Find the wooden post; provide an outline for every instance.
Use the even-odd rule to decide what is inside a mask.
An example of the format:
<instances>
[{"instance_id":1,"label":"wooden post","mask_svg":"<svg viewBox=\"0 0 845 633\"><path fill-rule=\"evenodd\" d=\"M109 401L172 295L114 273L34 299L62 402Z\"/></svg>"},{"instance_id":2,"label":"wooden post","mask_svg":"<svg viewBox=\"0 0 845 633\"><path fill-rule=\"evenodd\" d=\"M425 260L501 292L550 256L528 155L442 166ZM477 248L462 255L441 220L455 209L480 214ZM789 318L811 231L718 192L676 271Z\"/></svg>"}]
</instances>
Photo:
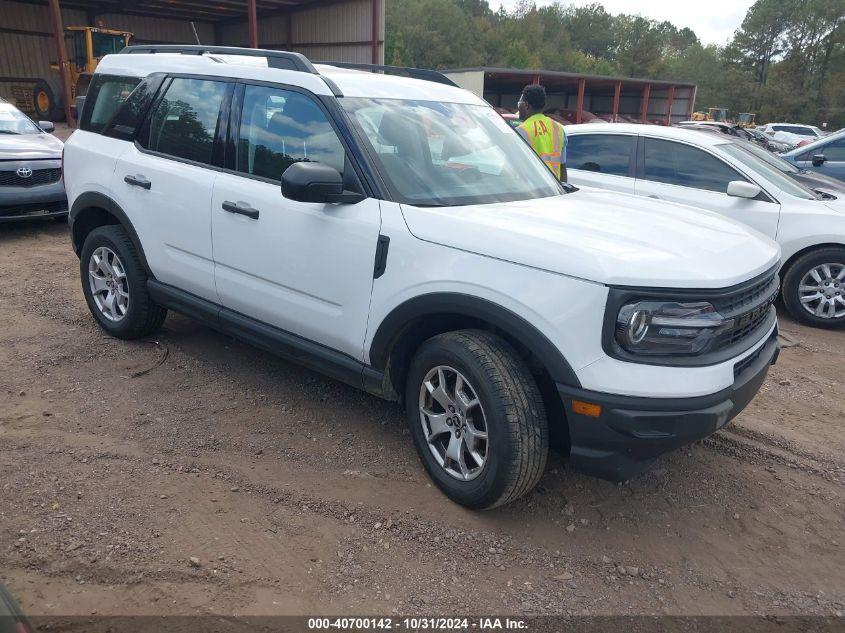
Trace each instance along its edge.
<instances>
[{"instance_id":1,"label":"wooden post","mask_svg":"<svg viewBox=\"0 0 845 633\"><path fill-rule=\"evenodd\" d=\"M535 85L540 85L540 77L539 75L535 75L532 80L532 84Z\"/></svg>"},{"instance_id":2,"label":"wooden post","mask_svg":"<svg viewBox=\"0 0 845 633\"><path fill-rule=\"evenodd\" d=\"M648 109L650 93L651 84L647 84L644 86L643 93L641 111L641 123L647 123Z\"/></svg>"},{"instance_id":3,"label":"wooden post","mask_svg":"<svg viewBox=\"0 0 845 633\"><path fill-rule=\"evenodd\" d=\"M379 65L379 37L380 31L379 27L380 19L380 8L378 0L372 0L372 11L371 56L371 63L375 65ZM386 59L386 63L390 63Z\"/></svg>"},{"instance_id":4,"label":"wooden post","mask_svg":"<svg viewBox=\"0 0 845 633\"><path fill-rule=\"evenodd\" d=\"M58 60L60 82L65 115L67 123L70 127L74 127L74 120L71 113L71 107L72 93L70 83L68 59L64 35L64 31L59 0L49 0L49 8L52 27L56 45Z\"/></svg>"},{"instance_id":5,"label":"wooden post","mask_svg":"<svg viewBox=\"0 0 845 633\"><path fill-rule=\"evenodd\" d=\"M256 0L247 0L248 8L248 21L249 43L249 47L254 48L258 48L259 44L258 34L257 11Z\"/></svg>"},{"instance_id":6,"label":"wooden post","mask_svg":"<svg viewBox=\"0 0 845 633\"><path fill-rule=\"evenodd\" d=\"M689 88L688 97L688 119L692 119L694 111L694 107L695 101L697 94L697 85L690 89Z\"/></svg>"},{"instance_id":7,"label":"wooden post","mask_svg":"<svg viewBox=\"0 0 845 633\"><path fill-rule=\"evenodd\" d=\"M583 104L584 98L586 80L583 78L579 79L578 86L578 90L576 112L576 123L580 124L582 121Z\"/></svg>"},{"instance_id":8,"label":"wooden post","mask_svg":"<svg viewBox=\"0 0 845 633\"><path fill-rule=\"evenodd\" d=\"M669 88L668 92L666 120L665 124L670 127L671 125L672 108L675 94L675 87L674 85Z\"/></svg>"},{"instance_id":9,"label":"wooden post","mask_svg":"<svg viewBox=\"0 0 845 633\"><path fill-rule=\"evenodd\" d=\"M615 85L613 105L613 109L611 121L613 122L617 122L618 118L619 105L621 92L622 81L617 81Z\"/></svg>"}]
</instances>

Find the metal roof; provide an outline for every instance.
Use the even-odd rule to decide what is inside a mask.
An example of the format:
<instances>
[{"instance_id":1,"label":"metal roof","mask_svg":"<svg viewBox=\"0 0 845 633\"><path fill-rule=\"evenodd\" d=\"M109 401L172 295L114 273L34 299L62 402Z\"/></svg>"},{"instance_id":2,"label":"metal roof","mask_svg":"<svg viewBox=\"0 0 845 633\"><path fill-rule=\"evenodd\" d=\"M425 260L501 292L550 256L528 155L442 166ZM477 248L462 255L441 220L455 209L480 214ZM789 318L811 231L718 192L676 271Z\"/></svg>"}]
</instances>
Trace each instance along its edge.
<instances>
[{"instance_id":1,"label":"metal roof","mask_svg":"<svg viewBox=\"0 0 845 633\"><path fill-rule=\"evenodd\" d=\"M625 77L619 77L560 71L517 69L490 67L471 67L465 68L450 69L441 71L445 74L464 72L483 72L487 75L492 75L503 79L532 78L539 77L543 79L563 81L585 79L593 83L605 83L612 84L620 81L625 84L677 86L693 87L697 86L694 82Z\"/></svg>"},{"instance_id":2,"label":"metal roof","mask_svg":"<svg viewBox=\"0 0 845 633\"><path fill-rule=\"evenodd\" d=\"M115 13L150 17L183 19L201 22L214 22L243 21L247 20L247 0L67 0L60 0L61 7L86 11L97 14ZM341 0L257 0L257 13L259 18L306 8L338 3ZM44 0L33 0L29 2L23 1L29 4L46 5Z\"/></svg>"}]
</instances>

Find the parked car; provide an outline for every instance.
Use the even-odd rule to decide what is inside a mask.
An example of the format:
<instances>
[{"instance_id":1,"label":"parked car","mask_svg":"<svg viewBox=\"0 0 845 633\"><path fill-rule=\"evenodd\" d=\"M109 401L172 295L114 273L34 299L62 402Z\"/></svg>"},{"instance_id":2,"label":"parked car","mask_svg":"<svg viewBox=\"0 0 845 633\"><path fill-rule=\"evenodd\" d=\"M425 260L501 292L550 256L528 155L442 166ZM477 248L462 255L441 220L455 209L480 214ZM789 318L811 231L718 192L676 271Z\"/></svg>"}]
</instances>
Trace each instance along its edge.
<instances>
[{"instance_id":1,"label":"parked car","mask_svg":"<svg viewBox=\"0 0 845 633\"><path fill-rule=\"evenodd\" d=\"M781 153L789 151L795 147L792 144L776 140L763 132L756 128L744 128L747 133L751 136L753 141L758 144L775 153Z\"/></svg>"},{"instance_id":2,"label":"parked car","mask_svg":"<svg viewBox=\"0 0 845 633\"><path fill-rule=\"evenodd\" d=\"M803 169L835 178L845 183L845 132L837 132L814 142L810 144L783 154L783 158Z\"/></svg>"},{"instance_id":3,"label":"parked car","mask_svg":"<svg viewBox=\"0 0 845 633\"><path fill-rule=\"evenodd\" d=\"M757 145L736 139L735 142L740 143L761 159L805 186L820 194L824 197L836 199L845 196L845 182L819 173L802 169L780 156L764 150Z\"/></svg>"},{"instance_id":4,"label":"parked car","mask_svg":"<svg viewBox=\"0 0 845 633\"><path fill-rule=\"evenodd\" d=\"M11 104L0 98L0 222L42 217L66 218L68 207L62 177L61 162L63 143L49 132L53 132L53 123L45 121L36 123Z\"/></svg>"},{"instance_id":5,"label":"parked car","mask_svg":"<svg viewBox=\"0 0 845 633\"><path fill-rule=\"evenodd\" d=\"M795 147L825 136L825 132L815 126L800 124L778 123L769 123L756 128L775 140L788 143Z\"/></svg>"},{"instance_id":6,"label":"parked car","mask_svg":"<svg viewBox=\"0 0 845 633\"><path fill-rule=\"evenodd\" d=\"M80 258L81 288L94 319L108 333L121 339L143 338L161 326L169 308L387 399L404 401L411 434L424 466L438 486L454 501L478 509L504 504L531 490L544 471L552 425L575 469L616 480L630 477L663 453L712 433L743 409L758 390L778 352L774 308L779 250L775 243L735 222L684 207L609 192L585 191L558 182L519 134L480 98L451 84L316 65L297 53L211 47L151 45L104 57L97 68L76 131L66 145L65 163L73 247ZM238 62L241 56L266 57L266 66ZM127 82L137 85L123 104L118 98Z\"/></svg>"},{"instance_id":7,"label":"parked car","mask_svg":"<svg viewBox=\"0 0 845 633\"><path fill-rule=\"evenodd\" d=\"M703 134L690 130L617 124L600 126L584 125L568 127L567 168L570 181L578 185L588 185L671 202L693 205L743 222L780 243L782 251L781 269L783 301L793 317L809 325L832 326L845 324L845 200L817 194L763 159L750 146L713 134Z\"/></svg>"}]
</instances>

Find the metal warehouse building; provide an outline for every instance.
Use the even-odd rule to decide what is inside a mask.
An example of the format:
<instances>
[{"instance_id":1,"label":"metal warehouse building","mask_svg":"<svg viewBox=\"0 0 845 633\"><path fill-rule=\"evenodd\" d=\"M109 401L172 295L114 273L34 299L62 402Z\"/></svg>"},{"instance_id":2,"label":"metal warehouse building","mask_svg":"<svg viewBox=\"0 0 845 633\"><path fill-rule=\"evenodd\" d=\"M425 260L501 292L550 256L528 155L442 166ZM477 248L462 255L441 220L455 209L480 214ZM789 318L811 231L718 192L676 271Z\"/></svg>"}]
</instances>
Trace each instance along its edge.
<instances>
[{"instance_id":1,"label":"metal warehouse building","mask_svg":"<svg viewBox=\"0 0 845 633\"><path fill-rule=\"evenodd\" d=\"M384 0L25 0L0 0L0 95L27 111L33 111L33 88L38 80L46 80L51 90L61 95L58 71L49 66L58 62L58 48L54 32L72 26L90 26L133 32L133 44L196 44L198 39L204 45L256 46L265 48L298 51L316 61L338 61L382 64L384 57ZM65 31L66 48L70 49L71 36Z\"/></svg>"},{"instance_id":2,"label":"metal warehouse building","mask_svg":"<svg viewBox=\"0 0 845 633\"><path fill-rule=\"evenodd\" d=\"M604 120L667 124L690 119L694 110L696 85L691 83L632 78L611 77L563 72L491 68L469 68L444 71L446 75L460 86L477 94L494 106L512 111L516 110L517 101L524 86L531 83L543 85L546 89L548 107L566 111L566 117L573 123L589 122L594 116Z\"/></svg>"}]
</instances>

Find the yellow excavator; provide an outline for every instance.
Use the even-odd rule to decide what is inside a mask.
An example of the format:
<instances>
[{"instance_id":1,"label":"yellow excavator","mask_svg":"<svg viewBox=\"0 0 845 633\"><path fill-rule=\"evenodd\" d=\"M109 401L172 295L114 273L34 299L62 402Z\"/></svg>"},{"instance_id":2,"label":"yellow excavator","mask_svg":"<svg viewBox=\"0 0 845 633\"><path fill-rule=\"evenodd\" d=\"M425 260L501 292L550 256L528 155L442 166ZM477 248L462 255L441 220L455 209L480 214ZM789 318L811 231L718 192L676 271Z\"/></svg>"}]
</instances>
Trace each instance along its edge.
<instances>
[{"instance_id":1,"label":"yellow excavator","mask_svg":"<svg viewBox=\"0 0 845 633\"><path fill-rule=\"evenodd\" d=\"M89 26L72 26L65 29L71 40L71 45L68 50L68 66L65 79L70 87L72 99L86 94L91 78L101 58L105 55L118 52L128 45L133 34L129 32ZM58 64L54 62L51 66L56 72L54 76L36 81L33 92L33 104L37 120L62 120L64 116L61 87Z\"/></svg>"},{"instance_id":2,"label":"yellow excavator","mask_svg":"<svg viewBox=\"0 0 845 633\"><path fill-rule=\"evenodd\" d=\"M692 120L699 121L729 122L730 112L728 108L710 107L706 112L702 111L693 112Z\"/></svg>"}]
</instances>

